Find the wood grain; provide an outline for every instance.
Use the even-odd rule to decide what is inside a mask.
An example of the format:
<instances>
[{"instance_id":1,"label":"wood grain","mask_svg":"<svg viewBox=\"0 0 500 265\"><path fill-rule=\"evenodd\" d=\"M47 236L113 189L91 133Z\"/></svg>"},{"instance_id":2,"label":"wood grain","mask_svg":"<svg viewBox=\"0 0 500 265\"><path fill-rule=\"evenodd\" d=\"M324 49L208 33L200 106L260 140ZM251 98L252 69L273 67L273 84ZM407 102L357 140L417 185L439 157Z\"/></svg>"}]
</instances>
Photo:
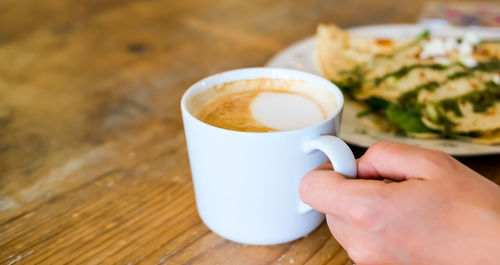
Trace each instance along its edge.
<instances>
[{"instance_id":1,"label":"wood grain","mask_svg":"<svg viewBox=\"0 0 500 265\"><path fill-rule=\"evenodd\" d=\"M306 237L291 243L267 247L243 245L227 241L209 231L200 220L196 210L179 108L180 96L189 85L208 75L230 69L263 65L273 54L296 41L312 35L318 22L333 22L345 27L367 24L414 22L424 2L414 1L395 2L387 0L328 1L324 0L303 1L159 0L142 1L136 0L81 1L61 0L44 1L28 0L0 0L0 264L315 264L350 264L347 254L331 236L325 224ZM482 174L500 184L499 156L460 159ZM358 156L365 151L360 148L353 148Z\"/></svg>"}]
</instances>

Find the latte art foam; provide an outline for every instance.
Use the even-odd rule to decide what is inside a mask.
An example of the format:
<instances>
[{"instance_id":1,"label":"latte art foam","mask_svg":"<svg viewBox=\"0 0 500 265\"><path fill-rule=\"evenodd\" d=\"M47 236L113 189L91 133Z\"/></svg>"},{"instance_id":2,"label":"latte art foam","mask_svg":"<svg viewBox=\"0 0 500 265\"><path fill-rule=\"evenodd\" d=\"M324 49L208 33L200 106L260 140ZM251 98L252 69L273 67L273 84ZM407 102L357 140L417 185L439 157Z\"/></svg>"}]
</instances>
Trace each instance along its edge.
<instances>
[{"instance_id":1,"label":"latte art foam","mask_svg":"<svg viewBox=\"0 0 500 265\"><path fill-rule=\"evenodd\" d=\"M253 117L251 109L251 104L261 91L256 91L252 90L250 91L242 91L220 96L209 102L201 108L199 113L197 116L200 120L208 124L221 128L240 131L251 132L263 132L276 131L276 130L263 124Z\"/></svg>"},{"instance_id":2,"label":"latte art foam","mask_svg":"<svg viewBox=\"0 0 500 265\"><path fill-rule=\"evenodd\" d=\"M301 95L288 93L267 92L263 92L258 94L256 98L253 99L251 106L252 117L263 125L273 129L281 131L286 130L291 130L303 128L317 123L326 118L326 113L321 109L319 105L315 103L311 100Z\"/></svg>"},{"instance_id":3,"label":"latte art foam","mask_svg":"<svg viewBox=\"0 0 500 265\"><path fill-rule=\"evenodd\" d=\"M307 83L300 80L286 80L263 78L262 79L240 80L215 86L194 96L189 104L189 108L194 109L193 114L202 122L224 129L248 132L262 132L283 131L304 128L318 123L330 115L337 109L336 100L332 93L325 88Z\"/></svg>"}]
</instances>

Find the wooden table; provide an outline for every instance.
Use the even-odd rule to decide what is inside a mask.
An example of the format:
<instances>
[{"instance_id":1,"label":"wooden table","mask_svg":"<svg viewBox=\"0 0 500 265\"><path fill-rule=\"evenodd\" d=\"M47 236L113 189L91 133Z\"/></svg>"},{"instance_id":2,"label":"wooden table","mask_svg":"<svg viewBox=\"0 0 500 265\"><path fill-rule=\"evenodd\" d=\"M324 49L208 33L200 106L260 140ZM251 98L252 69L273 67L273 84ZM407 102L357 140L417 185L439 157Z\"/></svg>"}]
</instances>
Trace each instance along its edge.
<instances>
[{"instance_id":1,"label":"wooden table","mask_svg":"<svg viewBox=\"0 0 500 265\"><path fill-rule=\"evenodd\" d=\"M332 237L324 224L307 237L291 243L267 247L243 245L227 241L210 232L199 219L196 211L179 107L180 96L188 86L205 76L229 69L262 65L276 52L297 41L314 34L318 22L333 22L345 27L377 23L415 22L422 4L418 1L362 0L351 1L331 0L297 1L167 0L136 1L130 0L84 1L62 0L43 1L33 0L0 1L0 264L7 264L335 264L348 264L347 254ZM499 156L462 159L466 164L500 184ZM355 148L358 156L364 149Z\"/></svg>"}]
</instances>

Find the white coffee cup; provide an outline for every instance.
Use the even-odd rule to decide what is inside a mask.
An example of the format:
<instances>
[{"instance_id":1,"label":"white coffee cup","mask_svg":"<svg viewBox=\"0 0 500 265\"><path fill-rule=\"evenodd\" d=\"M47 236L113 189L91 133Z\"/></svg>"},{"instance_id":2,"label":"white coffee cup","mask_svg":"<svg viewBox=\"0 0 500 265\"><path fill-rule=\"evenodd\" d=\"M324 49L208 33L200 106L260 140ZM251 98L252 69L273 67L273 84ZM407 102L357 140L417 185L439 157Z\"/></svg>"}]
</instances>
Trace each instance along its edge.
<instances>
[{"instance_id":1,"label":"white coffee cup","mask_svg":"<svg viewBox=\"0 0 500 265\"><path fill-rule=\"evenodd\" d=\"M295 70L272 68L247 68L225 72L208 77L191 86L182 97L181 107L198 212L204 223L215 233L230 240L247 244L263 245L285 243L305 236L317 227L324 219L324 215L310 208L300 200L298 189L302 177L308 172L329 159L332 163L335 170L347 177L356 177L356 161L349 147L341 140L335 136L339 133L343 101L343 95L336 86L324 78L311 74ZM234 131L223 129L209 125L199 120L192 114L194 106L189 106L189 100L195 95L213 86L239 80L257 79L266 78L293 80L301 80L325 87L334 94L338 108L334 113L318 124L297 130L259 133Z\"/></svg>"}]
</instances>

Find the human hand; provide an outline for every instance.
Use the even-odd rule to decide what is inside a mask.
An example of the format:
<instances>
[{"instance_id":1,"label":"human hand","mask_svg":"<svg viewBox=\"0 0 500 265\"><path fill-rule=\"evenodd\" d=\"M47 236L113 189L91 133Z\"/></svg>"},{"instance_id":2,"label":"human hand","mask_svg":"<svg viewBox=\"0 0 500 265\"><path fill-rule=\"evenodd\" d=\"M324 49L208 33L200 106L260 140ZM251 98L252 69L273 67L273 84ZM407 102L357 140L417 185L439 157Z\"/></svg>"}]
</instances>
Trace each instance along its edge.
<instances>
[{"instance_id":1,"label":"human hand","mask_svg":"<svg viewBox=\"0 0 500 265\"><path fill-rule=\"evenodd\" d=\"M395 264L500 264L500 187L467 167L443 152L419 148L407 145L387 142L379 142L370 147L358 161L358 179L347 179L338 173L333 171L330 163L326 163L305 175L300 186L300 196L305 203L326 214L327 223L334 237L346 250L356 265Z\"/></svg>"}]
</instances>

